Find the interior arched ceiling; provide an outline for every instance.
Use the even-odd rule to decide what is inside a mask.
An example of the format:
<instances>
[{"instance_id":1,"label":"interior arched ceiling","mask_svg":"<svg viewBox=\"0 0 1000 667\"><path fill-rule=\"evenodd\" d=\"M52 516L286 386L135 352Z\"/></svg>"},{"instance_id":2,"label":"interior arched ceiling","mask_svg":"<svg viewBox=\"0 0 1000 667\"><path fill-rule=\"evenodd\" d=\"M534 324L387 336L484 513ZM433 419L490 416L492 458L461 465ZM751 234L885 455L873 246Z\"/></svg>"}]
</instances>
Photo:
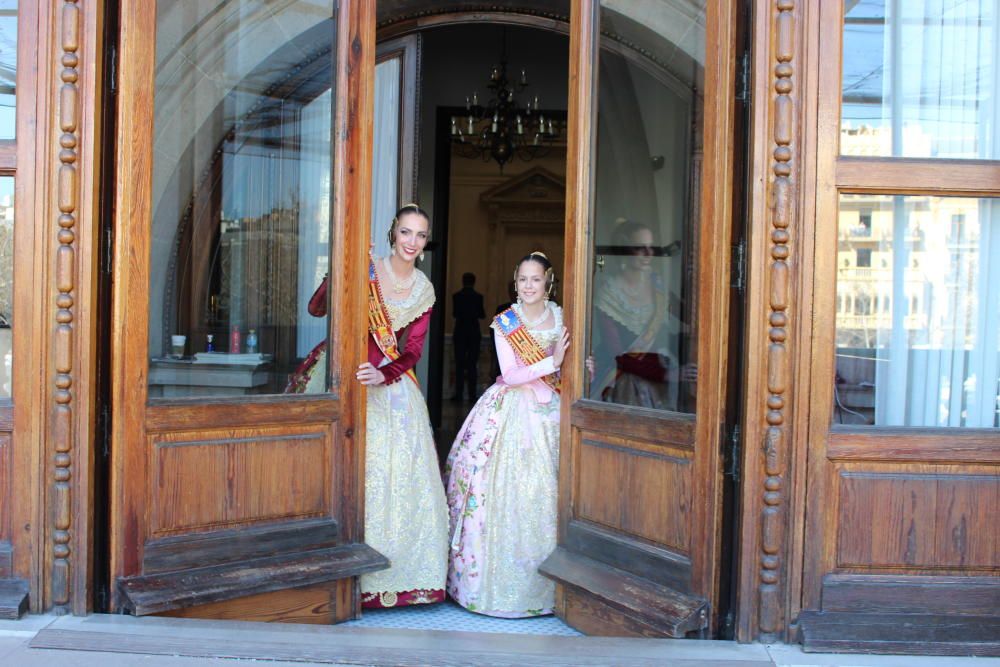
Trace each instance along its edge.
<instances>
[{"instance_id":1,"label":"interior arched ceiling","mask_svg":"<svg viewBox=\"0 0 1000 667\"><path fill-rule=\"evenodd\" d=\"M705 11L707 0L602 0L601 29L603 34L649 57L654 61L671 69L679 69L671 63L680 55L690 61L704 64ZM488 3L463 0L379 0L376 11L377 21L380 27L423 17L458 12L516 12L536 15L569 22L569 0L494 0Z\"/></svg>"}]
</instances>

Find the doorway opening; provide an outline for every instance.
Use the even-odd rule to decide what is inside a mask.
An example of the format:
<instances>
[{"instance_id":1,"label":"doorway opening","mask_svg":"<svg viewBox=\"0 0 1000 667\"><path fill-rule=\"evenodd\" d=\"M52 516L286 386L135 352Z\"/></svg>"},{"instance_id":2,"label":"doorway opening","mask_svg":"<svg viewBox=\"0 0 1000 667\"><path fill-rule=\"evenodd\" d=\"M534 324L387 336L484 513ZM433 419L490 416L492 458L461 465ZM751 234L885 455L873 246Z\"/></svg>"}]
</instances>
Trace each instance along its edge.
<instances>
[{"instance_id":1,"label":"doorway opening","mask_svg":"<svg viewBox=\"0 0 1000 667\"><path fill-rule=\"evenodd\" d=\"M383 54L376 57L372 219L345 223L370 227L373 242L386 244L387 210L413 200L432 212L434 227L423 268L438 294L428 347L416 371L436 427L439 458L445 457L472 402L495 378L487 323L507 294L515 261L532 251L545 252L565 280L564 249L569 236L578 260L573 278L588 285L574 294L575 326L587 356L599 356L583 401L562 407L563 425L590 432L585 438L563 438L563 448L584 443L588 476L569 480L590 499L574 518L577 539L601 554L590 562L633 578L639 585L614 589L626 596L647 580L701 604L678 632L711 633L706 616L720 611L718 535L734 517L704 521L698 505L715 502L718 413L710 404L725 392L707 382L726 373L700 371L710 349L694 325L710 330L720 300L710 301L711 317L699 314L701 285L730 259L701 223L701 194L732 178L722 151L700 149L705 128L725 125L726 111L705 108L704 64L696 55L706 9L687 17L690 41L661 25L649 30L634 17L620 15L603 30L593 61L583 66L603 83L591 94L597 115L579 111L580 132L595 135L582 162L595 163L590 192L569 192L565 128L569 56L565 22L528 15L469 14L383 27L383 43L406 40L404 57L378 76ZM286 415L291 376L337 325L355 332L349 312L334 325L310 308L330 257L328 237L330 181L334 64L329 51L329 18L304 31L295 44L273 31L273 53L300 63L302 46L319 45L301 67L279 68L255 51L232 63L248 69L213 74L232 89L205 85L205 141L188 140L176 156L176 177L153 179L166 193L150 219L168 224L170 233L153 234L153 278L140 284L152 297L140 323L149 328L150 346L149 387L139 404L151 426L149 476L174 482L147 486L136 476L124 492L136 513L150 494L160 504L131 546L143 546L142 556L108 578L130 575L138 587L151 584L150 573L166 571L179 582L174 553L184 551L184 569L196 569L200 555L175 546L224 539L228 548L203 547L226 568L240 565L227 545L238 542L242 559L254 557L264 540L289 541L288 559L318 550L312 521L334 536L328 470L336 439L329 427L340 409L328 396L302 397L297 403L312 421ZM557 138L548 154L506 164L465 158L450 140L468 95L482 97L503 47L516 77L523 69ZM471 397L449 401L457 393L452 296L467 273L476 274L476 290L484 296L479 362ZM205 465L200 457L226 462L246 451L257 457L247 473L227 478L230 464ZM164 123L186 109L180 92L158 96ZM593 210L565 225L567 200L593 198ZM280 493L292 477L307 490L290 499ZM395 106L380 113L380 92L392 91ZM206 478L196 502L185 481ZM226 354L226 384L218 381L219 354ZM229 354L211 349L229 331ZM702 188L702 160L717 160L707 174ZM653 379L628 369L655 366ZM250 104L249 81L264 102ZM340 621L355 610L345 604L336 610ZM201 434L193 437L190 414L196 414ZM249 368L227 368L251 354ZM629 33L646 39L647 47L627 41ZM601 308L612 319L596 325ZM292 74L274 82L277 70Z\"/></svg>"},{"instance_id":2,"label":"doorway opening","mask_svg":"<svg viewBox=\"0 0 1000 667\"><path fill-rule=\"evenodd\" d=\"M442 464L474 401L499 375L490 326L494 314L511 303L511 276L516 260L535 250L546 253L559 277L563 269L566 154L566 96L568 85L568 36L534 27L467 24L421 31L421 73L418 94L422 119L417 191L422 204L434 213L434 234L429 270L437 296L427 350L426 397ZM503 49L507 54L509 74L519 77L522 71L528 84L517 103L540 105L534 112L554 123L556 137L537 155L518 155L502 166L488 155L472 157L452 140L452 119L468 120L466 98L487 97L492 68L498 67ZM481 336L476 357L474 388L459 392L455 348L455 294L462 289L465 273L474 275L474 291L482 296L484 317L477 322Z\"/></svg>"}]
</instances>

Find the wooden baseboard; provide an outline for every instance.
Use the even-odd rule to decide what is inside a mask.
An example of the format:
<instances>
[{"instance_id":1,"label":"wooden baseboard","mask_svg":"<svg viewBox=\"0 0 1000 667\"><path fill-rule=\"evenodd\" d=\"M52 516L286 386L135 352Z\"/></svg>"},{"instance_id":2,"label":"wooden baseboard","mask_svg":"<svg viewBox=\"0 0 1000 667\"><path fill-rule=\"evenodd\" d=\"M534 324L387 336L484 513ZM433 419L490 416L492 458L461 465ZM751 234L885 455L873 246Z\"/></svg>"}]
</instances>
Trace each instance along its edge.
<instances>
[{"instance_id":1,"label":"wooden baseboard","mask_svg":"<svg viewBox=\"0 0 1000 667\"><path fill-rule=\"evenodd\" d=\"M827 612L951 615L990 616L1000 611L1000 578L993 576L958 576L847 574L829 574L823 578L821 610Z\"/></svg>"},{"instance_id":2,"label":"wooden baseboard","mask_svg":"<svg viewBox=\"0 0 1000 667\"><path fill-rule=\"evenodd\" d=\"M978 616L911 614L861 614L857 613L807 611L800 614L798 623L799 637L805 652L817 652L957 656L1000 656L1000 616Z\"/></svg>"}]
</instances>

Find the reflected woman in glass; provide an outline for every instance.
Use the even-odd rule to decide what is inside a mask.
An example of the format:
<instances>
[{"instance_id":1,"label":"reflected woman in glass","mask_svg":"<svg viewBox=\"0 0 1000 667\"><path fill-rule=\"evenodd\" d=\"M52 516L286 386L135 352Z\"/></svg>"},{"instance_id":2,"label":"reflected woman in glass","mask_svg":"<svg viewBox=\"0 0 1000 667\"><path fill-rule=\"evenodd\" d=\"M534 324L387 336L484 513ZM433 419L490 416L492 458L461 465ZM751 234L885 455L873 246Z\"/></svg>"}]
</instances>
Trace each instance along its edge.
<instances>
[{"instance_id":1,"label":"reflected woman in glass","mask_svg":"<svg viewBox=\"0 0 1000 667\"><path fill-rule=\"evenodd\" d=\"M326 391L327 343L325 339L317 344L289 377L284 393L322 393ZM328 275L323 280L310 299L307 306L308 313L315 317L323 317L327 316L328 290Z\"/></svg>"},{"instance_id":2,"label":"reflected woman in glass","mask_svg":"<svg viewBox=\"0 0 1000 667\"><path fill-rule=\"evenodd\" d=\"M611 239L617 256L608 258L606 277L595 287L593 321L596 341L594 356L596 368L592 394L608 402L667 410L678 410L678 384L677 331L671 331L671 321L677 321L668 313L670 298L655 264L656 250L653 229L641 223L620 219Z\"/></svg>"},{"instance_id":3,"label":"reflected woman in glass","mask_svg":"<svg viewBox=\"0 0 1000 667\"><path fill-rule=\"evenodd\" d=\"M389 232L391 255L370 261L368 276L368 360L358 367L356 378L367 387L365 542L390 560L391 568L361 577L362 606L372 609L443 601L447 564L448 515L427 408L413 371L422 353L435 296L433 286L423 272L416 269L415 262L422 254L430 233L429 215L416 204L409 204L398 211Z\"/></svg>"},{"instance_id":4,"label":"reflected woman in glass","mask_svg":"<svg viewBox=\"0 0 1000 667\"><path fill-rule=\"evenodd\" d=\"M447 592L466 609L482 614L511 618L551 613L554 602L554 582L539 575L538 567L556 547L556 524L559 422L559 373L570 338L563 324L561 308L548 299L555 278L551 263L544 254L535 252L524 257L515 268L514 279L518 301L495 317L492 326L501 373L495 384L485 391L470 413L456 439L446 464L447 494L450 514L451 546Z\"/></svg>"}]
</instances>

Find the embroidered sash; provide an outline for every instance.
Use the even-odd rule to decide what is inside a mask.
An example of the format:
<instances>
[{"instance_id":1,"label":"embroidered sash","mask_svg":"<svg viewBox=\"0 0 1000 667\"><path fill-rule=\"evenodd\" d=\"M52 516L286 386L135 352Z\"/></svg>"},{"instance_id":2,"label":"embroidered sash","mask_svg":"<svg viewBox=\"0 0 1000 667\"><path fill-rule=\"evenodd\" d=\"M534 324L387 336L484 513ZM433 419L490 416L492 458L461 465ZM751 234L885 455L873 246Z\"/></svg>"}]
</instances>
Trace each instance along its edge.
<instances>
[{"instance_id":1,"label":"embroidered sash","mask_svg":"<svg viewBox=\"0 0 1000 667\"><path fill-rule=\"evenodd\" d=\"M398 360L401 354L398 348L398 344L381 290L374 264L370 259L369 268L368 317L368 328L370 334L383 354L392 361ZM414 383L419 385L415 372L412 368L404 372Z\"/></svg>"},{"instance_id":2,"label":"embroidered sash","mask_svg":"<svg viewBox=\"0 0 1000 667\"><path fill-rule=\"evenodd\" d=\"M505 338L521 361L528 366L541 361L547 356L545 352L531 335L527 328L520 320L513 308L509 308L495 317L497 328ZM557 393L560 393L560 381L555 374L549 374L542 378L545 383Z\"/></svg>"}]
</instances>

